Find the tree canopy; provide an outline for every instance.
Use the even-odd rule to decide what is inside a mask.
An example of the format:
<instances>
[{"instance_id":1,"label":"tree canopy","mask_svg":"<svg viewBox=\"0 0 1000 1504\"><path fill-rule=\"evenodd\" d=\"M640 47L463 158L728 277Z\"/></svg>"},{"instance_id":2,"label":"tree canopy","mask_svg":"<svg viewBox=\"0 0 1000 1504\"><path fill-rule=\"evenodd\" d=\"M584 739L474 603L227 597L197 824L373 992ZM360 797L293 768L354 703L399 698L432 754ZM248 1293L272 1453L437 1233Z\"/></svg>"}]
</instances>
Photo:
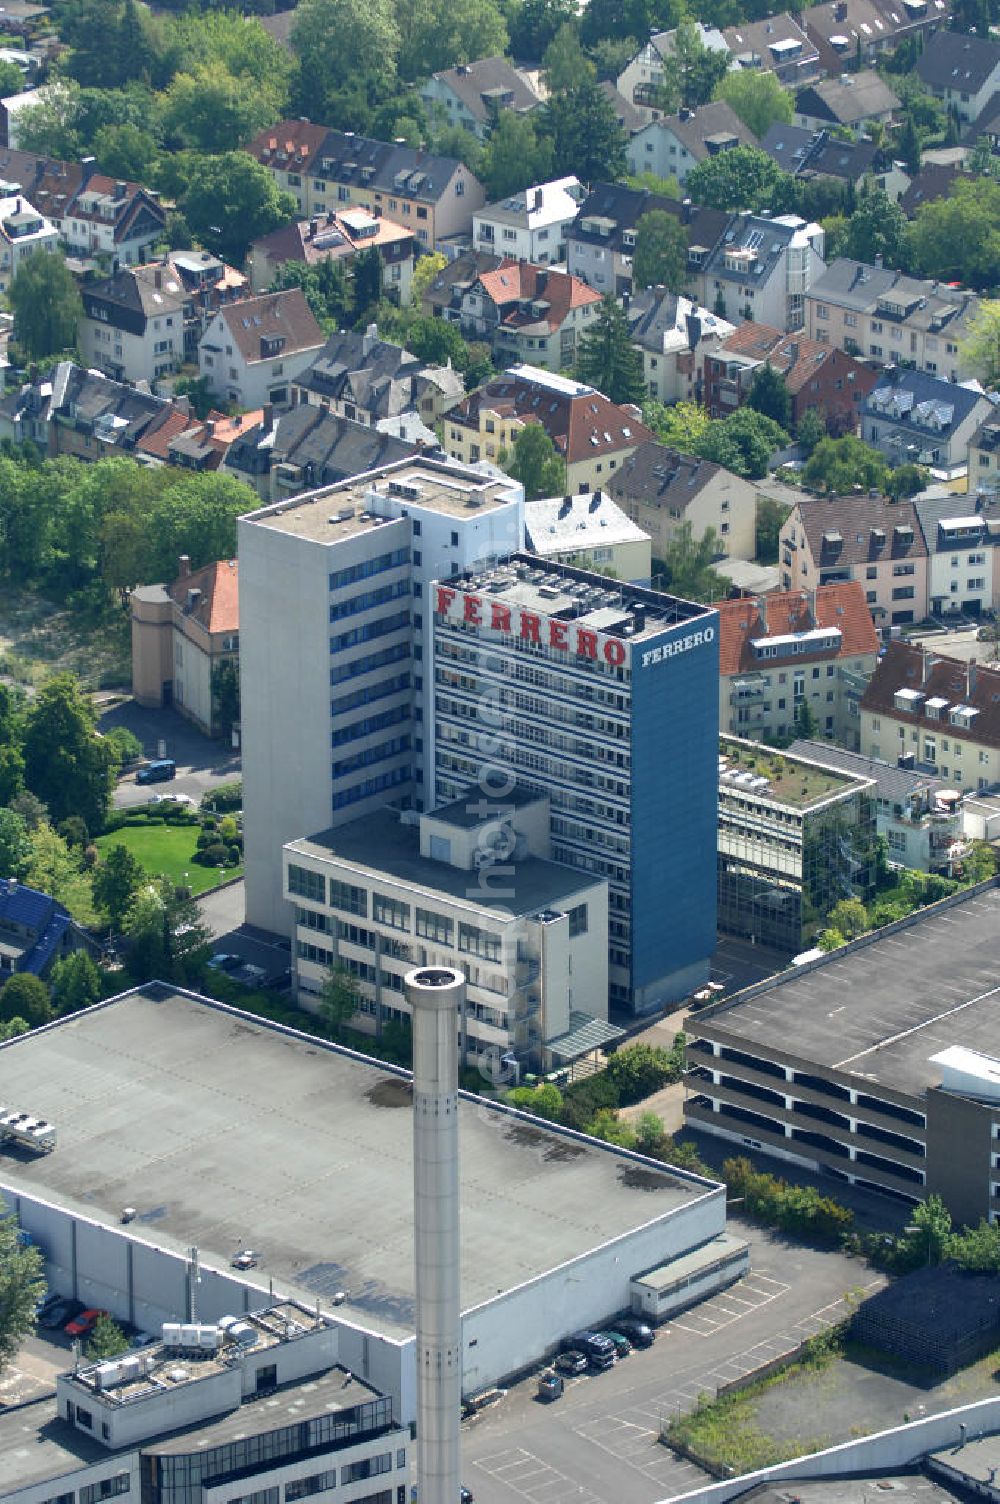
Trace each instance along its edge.
<instances>
[{"instance_id":1,"label":"tree canopy","mask_svg":"<svg viewBox=\"0 0 1000 1504\"><path fill-rule=\"evenodd\" d=\"M105 821L119 761L115 748L97 734L94 707L71 674L58 674L48 680L33 699L27 713L24 744L25 780L28 788L47 805L54 821L78 814L90 829L99 830Z\"/></svg>"},{"instance_id":2,"label":"tree canopy","mask_svg":"<svg viewBox=\"0 0 1000 1504\"><path fill-rule=\"evenodd\" d=\"M577 359L577 374L581 380L595 387L614 403L641 403L646 391L643 378L641 357L630 341L627 318L614 296L608 293L603 299L595 319L579 343Z\"/></svg>"},{"instance_id":3,"label":"tree canopy","mask_svg":"<svg viewBox=\"0 0 1000 1504\"><path fill-rule=\"evenodd\" d=\"M526 500L565 493L566 468L552 441L540 423L529 421L518 433L514 441L513 454L503 462L509 474L524 486Z\"/></svg>"},{"instance_id":4,"label":"tree canopy","mask_svg":"<svg viewBox=\"0 0 1000 1504\"><path fill-rule=\"evenodd\" d=\"M825 438L817 444L803 470L802 479L807 487L833 494L850 493L855 487L883 489L888 478L890 466L881 454L854 436L849 435L838 439Z\"/></svg>"},{"instance_id":5,"label":"tree canopy","mask_svg":"<svg viewBox=\"0 0 1000 1504\"><path fill-rule=\"evenodd\" d=\"M541 110L540 135L552 142L553 156L552 169L557 175L574 174L582 181L613 181L624 176L626 168L625 135L615 116L612 106L593 78L584 75L571 87L551 96Z\"/></svg>"},{"instance_id":6,"label":"tree canopy","mask_svg":"<svg viewBox=\"0 0 1000 1504\"><path fill-rule=\"evenodd\" d=\"M755 371L747 399L748 405L756 411L770 418L786 431L790 428L792 404L791 396L784 376L773 367L768 360Z\"/></svg>"},{"instance_id":7,"label":"tree canopy","mask_svg":"<svg viewBox=\"0 0 1000 1504\"><path fill-rule=\"evenodd\" d=\"M665 577L665 586L673 594L686 599L707 602L717 598L720 592L720 578L709 566L724 553L720 538L712 527L706 528L702 536L696 540L690 521L684 521L676 529L658 561L654 561L654 574L659 564Z\"/></svg>"},{"instance_id":8,"label":"tree canopy","mask_svg":"<svg viewBox=\"0 0 1000 1504\"><path fill-rule=\"evenodd\" d=\"M5 1204L0 1200L0 1375L17 1353L24 1337L34 1329L36 1304L44 1293L43 1262L40 1250L33 1246L22 1246L18 1237L18 1221L8 1213Z\"/></svg>"},{"instance_id":9,"label":"tree canopy","mask_svg":"<svg viewBox=\"0 0 1000 1504\"><path fill-rule=\"evenodd\" d=\"M27 356L35 360L73 349L76 343L78 321L84 311L77 286L61 253L36 250L22 261L10 285L9 296L14 316L15 337Z\"/></svg>"},{"instance_id":10,"label":"tree canopy","mask_svg":"<svg viewBox=\"0 0 1000 1504\"><path fill-rule=\"evenodd\" d=\"M227 151L219 155L193 155L188 162L180 202L189 226L204 244L230 262L241 265L250 242L290 222L297 208L293 197L279 189L272 174L251 155L239 151Z\"/></svg>"},{"instance_id":11,"label":"tree canopy","mask_svg":"<svg viewBox=\"0 0 1000 1504\"><path fill-rule=\"evenodd\" d=\"M720 210L749 210L772 209L787 192L787 175L767 153L755 147L741 145L707 158L697 164L688 175L685 184L687 192L694 202Z\"/></svg>"},{"instance_id":12,"label":"tree canopy","mask_svg":"<svg viewBox=\"0 0 1000 1504\"><path fill-rule=\"evenodd\" d=\"M637 223L632 272L634 290L661 285L673 292L680 292L686 282L688 254L687 238L681 219L665 210L652 210L642 215Z\"/></svg>"},{"instance_id":13,"label":"tree canopy","mask_svg":"<svg viewBox=\"0 0 1000 1504\"><path fill-rule=\"evenodd\" d=\"M738 69L726 73L715 89L715 97L726 101L747 127L760 140L773 123L791 124L794 113L792 93L782 86L772 71L752 69Z\"/></svg>"}]
</instances>

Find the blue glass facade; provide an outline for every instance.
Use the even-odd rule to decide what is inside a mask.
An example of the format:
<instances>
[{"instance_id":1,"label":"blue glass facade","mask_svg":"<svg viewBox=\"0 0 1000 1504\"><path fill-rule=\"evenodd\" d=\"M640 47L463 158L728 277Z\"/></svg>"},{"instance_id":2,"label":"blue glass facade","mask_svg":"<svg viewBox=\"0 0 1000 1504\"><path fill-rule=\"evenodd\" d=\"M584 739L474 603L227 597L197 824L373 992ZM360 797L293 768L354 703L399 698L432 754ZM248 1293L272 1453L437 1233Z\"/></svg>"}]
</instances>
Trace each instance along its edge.
<instances>
[{"instance_id":1,"label":"blue glass facade","mask_svg":"<svg viewBox=\"0 0 1000 1504\"><path fill-rule=\"evenodd\" d=\"M631 695L631 820L632 990L635 1012L646 1011L681 998L706 979L716 943L719 653L717 612L667 629L633 646Z\"/></svg>"}]
</instances>

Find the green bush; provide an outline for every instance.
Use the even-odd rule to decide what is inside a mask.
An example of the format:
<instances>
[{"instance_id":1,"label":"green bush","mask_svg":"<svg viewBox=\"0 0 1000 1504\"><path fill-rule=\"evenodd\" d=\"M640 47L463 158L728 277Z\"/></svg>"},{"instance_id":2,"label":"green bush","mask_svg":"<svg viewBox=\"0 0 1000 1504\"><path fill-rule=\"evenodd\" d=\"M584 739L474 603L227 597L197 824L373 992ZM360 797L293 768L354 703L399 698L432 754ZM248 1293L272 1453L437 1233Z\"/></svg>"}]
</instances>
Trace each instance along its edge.
<instances>
[{"instance_id":1,"label":"green bush","mask_svg":"<svg viewBox=\"0 0 1000 1504\"><path fill-rule=\"evenodd\" d=\"M675 1037L672 1049L644 1044L625 1045L611 1056L605 1073L617 1091L618 1099L616 1105L630 1105L640 1101L665 1086L680 1079L683 1066L684 1034L679 1032Z\"/></svg>"},{"instance_id":2,"label":"green bush","mask_svg":"<svg viewBox=\"0 0 1000 1504\"><path fill-rule=\"evenodd\" d=\"M200 851L217 842L217 836L214 830L202 828L199 832L196 841L196 849Z\"/></svg>"},{"instance_id":3,"label":"green bush","mask_svg":"<svg viewBox=\"0 0 1000 1504\"><path fill-rule=\"evenodd\" d=\"M240 845L234 844L227 848L227 855L226 859L227 865L234 866L239 865L242 859L242 853Z\"/></svg>"},{"instance_id":4,"label":"green bush","mask_svg":"<svg viewBox=\"0 0 1000 1504\"><path fill-rule=\"evenodd\" d=\"M226 865L228 860L228 848L220 842L214 842L195 853L194 860L201 865L208 867Z\"/></svg>"},{"instance_id":5,"label":"green bush","mask_svg":"<svg viewBox=\"0 0 1000 1504\"><path fill-rule=\"evenodd\" d=\"M236 780L231 783L220 785L203 796L202 803L203 810L209 810L218 813L237 810L242 807L243 797L242 780Z\"/></svg>"},{"instance_id":6,"label":"green bush","mask_svg":"<svg viewBox=\"0 0 1000 1504\"><path fill-rule=\"evenodd\" d=\"M740 1157L723 1161L722 1175L732 1199L742 1200L744 1214L763 1225L774 1226L788 1233L826 1243L839 1243L852 1228L855 1214L832 1198L821 1194L815 1187L793 1185L767 1173L757 1171L749 1159Z\"/></svg>"},{"instance_id":7,"label":"green bush","mask_svg":"<svg viewBox=\"0 0 1000 1504\"><path fill-rule=\"evenodd\" d=\"M140 760L144 755L144 747L139 738L127 728L123 726L118 726L109 730L105 735L105 739L116 748L122 765L126 765L132 762Z\"/></svg>"}]
</instances>

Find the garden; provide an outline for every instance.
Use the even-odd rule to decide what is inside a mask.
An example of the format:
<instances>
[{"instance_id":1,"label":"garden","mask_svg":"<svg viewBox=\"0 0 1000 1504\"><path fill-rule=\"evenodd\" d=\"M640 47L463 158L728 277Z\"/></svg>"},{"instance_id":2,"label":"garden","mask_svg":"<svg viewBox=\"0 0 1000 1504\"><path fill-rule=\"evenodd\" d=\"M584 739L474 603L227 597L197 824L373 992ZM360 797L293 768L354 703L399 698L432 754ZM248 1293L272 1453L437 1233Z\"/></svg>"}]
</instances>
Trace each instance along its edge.
<instances>
[{"instance_id":1,"label":"garden","mask_svg":"<svg viewBox=\"0 0 1000 1504\"><path fill-rule=\"evenodd\" d=\"M165 800L116 812L109 818L107 830L93 842L103 859L114 846L124 846L149 874L168 877L180 887L186 887L195 896L243 874L242 834L237 817L232 813L218 815L210 811L199 811L185 804Z\"/></svg>"}]
</instances>

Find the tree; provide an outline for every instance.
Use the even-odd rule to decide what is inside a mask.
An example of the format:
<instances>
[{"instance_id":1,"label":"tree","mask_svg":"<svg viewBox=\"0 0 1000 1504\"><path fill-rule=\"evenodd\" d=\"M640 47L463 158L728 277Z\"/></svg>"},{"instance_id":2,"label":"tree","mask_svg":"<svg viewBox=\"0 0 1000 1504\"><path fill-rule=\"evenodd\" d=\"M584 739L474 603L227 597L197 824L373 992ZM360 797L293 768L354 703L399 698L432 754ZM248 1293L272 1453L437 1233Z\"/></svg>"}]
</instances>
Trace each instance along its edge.
<instances>
[{"instance_id":1,"label":"tree","mask_svg":"<svg viewBox=\"0 0 1000 1504\"><path fill-rule=\"evenodd\" d=\"M624 176L626 168L625 135L606 96L592 78L583 75L572 87L552 96L541 109L539 131L540 138L551 140L553 151L552 169L557 175L574 174L584 181L614 181Z\"/></svg>"},{"instance_id":2,"label":"tree","mask_svg":"<svg viewBox=\"0 0 1000 1504\"><path fill-rule=\"evenodd\" d=\"M567 21L560 28L546 49L543 60L546 86L551 94L570 89L581 76L594 76L596 71L593 65L584 55L576 25Z\"/></svg>"},{"instance_id":3,"label":"tree","mask_svg":"<svg viewBox=\"0 0 1000 1504\"><path fill-rule=\"evenodd\" d=\"M552 441L541 424L529 420L518 433L514 441L513 454L505 463L509 474L524 486L526 500L534 500L540 497L564 494L566 480L566 468Z\"/></svg>"},{"instance_id":4,"label":"tree","mask_svg":"<svg viewBox=\"0 0 1000 1504\"><path fill-rule=\"evenodd\" d=\"M972 1272L993 1273L1000 1272L1000 1224L990 1223L984 1219L975 1227L966 1227L951 1235L947 1244L947 1257L952 1259L962 1268Z\"/></svg>"},{"instance_id":5,"label":"tree","mask_svg":"<svg viewBox=\"0 0 1000 1504\"><path fill-rule=\"evenodd\" d=\"M718 597L720 584L719 577L709 566L725 552L713 527L708 527L700 539L694 539L691 522L685 521L680 524L665 548L660 563L667 577L667 585L672 594L686 599L707 602Z\"/></svg>"},{"instance_id":6,"label":"tree","mask_svg":"<svg viewBox=\"0 0 1000 1504\"><path fill-rule=\"evenodd\" d=\"M163 877L149 882L138 889L125 916L122 928L129 945L127 965L130 976L137 982L159 979L176 981L188 985L198 980L210 953L210 936L188 891L177 887L169 878Z\"/></svg>"},{"instance_id":7,"label":"tree","mask_svg":"<svg viewBox=\"0 0 1000 1504\"><path fill-rule=\"evenodd\" d=\"M657 106L667 113L673 113L682 107L695 109L709 100L730 66L730 56L726 49L718 50L704 46L698 26L693 18L685 14L680 19L674 31L672 47L664 59L664 77Z\"/></svg>"},{"instance_id":8,"label":"tree","mask_svg":"<svg viewBox=\"0 0 1000 1504\"><path fill-rule=\"evenodd\" d=\"M688 194L695 203L722 210L751 210L770 209L788 193L790 178L765 151L750 146L739 146L702 160L688 174L685 185Z\"/></svg>"},{"instance_id":9,"label":"tree","mask_svg":"<svg viewBox=\"0 0 1000 1504\"><path fill-rule=\"evenodd\" d=\"M55 822L72 815L79 815L93 832L103 828L110 802L118 760L114 747L96 733L94 707L72 675L64 673L47 680L33 701L27 714L24 747L26 785L46 803Z\"/></svg>"},{"instance_id":10,"label":"tree","mask_svg":"<svg viewBox=\"0 0 1000 1504\"><path fill-rule=\"evenodd\" d=\"M435 5L432 0L397 0L395 15L400 34L400 48L398 62L400 76L408 80L423 78L432 73L477 59L505 54L508 46L508 34L503 15L493 0L455 0L447 6Z\"/></svg>"},{"instance_id":11,"label":"tree","mask_svg":"<svg viewBox=\"0 0 1000 1504\"><path fill-rule=\"evenodd\" d=\"M791 395L784 376L773 367L768 360L755 371L747 399L748 406L765 416L770 418L782 428L788 430L791 426Z\"/></svg>"},{"instance_id":12,"label":"tree","mask_svg":"<svg viewBox=\"0 0 1000 1504\"><path fill-rule=\"evenodd\" d=\"M9 808L23 819L27 829L32 835L40 829L48 820L48 809L34 794L27 790L22 790L10 801Z\"/></svg>"},{"instance_id":13,"label":"tree","mask_svg":"<svg viewBox=\"0 0 1000 1504\"><path fill-rule=\"evenodd\" d=\"M101 1315L95 1323L86 1347L86 1356L91 1361L97 1362L109 1360L129 1350L129 1343L121 1328L107 1315Z\"/></svg>"},{"instance_id":14,"label":"tree","mask_svg":"<svg viewBox=\"0 0 1000 1504\"><path fill-rule=\"evenodd\" d=\"M881 454L853 436L848 435L839 439L825 438L816 446L802 473L803 482L808 488L832 494L846 494L859 487L863 490L875 489L882 490L888 478L889 465Z\"/></svg>"},{"instance_id":15,"label":"tree","mask_svg":"<svg viewBox=\"0 0 1000 1504\"><path fill-rule=\"evenodd\" d=\"M115 844L108 849L104 858L95 868L91 877L94 900L98 907L106 916L113 929L120 929L138 890L148 879L148 875L140 862L124 844Z\"/></svg>"},{"instance_id":16,"label":"tree","mask_svg":"<svg viewBox=\"0 0 1000 1504\"><path fill-rule=\"evenodd\" d=\"M825 952L830 952L845 945L847 940L839 931L833 928L826 928L816 938L816 947Z\"/></svg>"},{"instance_id":17,"label":"tree","mask_svg":"<svg viewBox=\"0 0 1000 1504\"><path fill-rule=\"evenodd\" d=\"M510 8L507 18L510 35L510 50L512 56L540 62L548 46L565 22L575 23L577 19L577 8L573 0L524 0L519 6Z\"/></svg>"},{"instance_id":18,"label":"tree","mask_svg":"<svg viewBox=\"0 0 1000 1504\"><path fill-rule=\"evenodd\" d=\"M924 276L949 281L960 281L975 288L988 288L1000 284L1000 183L991 178L960 178L955 180L947 197L921 205L908 232L905 248L907 269Z\"/></svg>"},{"instance_id":19,"label":"tree","mask_svg":"<svg viewBox=\"0 0 1000 1504\"><path fill-rule=\"evenodd\" d=\"M544 1082L536 1087L515 1087L507 1093L506 1100L511 1105L548 1121L559 1122L563 1106L563 1097L558 1087L552 1082Z\"/></svg>"},{"instance_id":20,"label":"tree","mask_svg":"<svg viewBox=\"0 0 1000 1504\"><path fill-rule=\"evenodd\" d=\"M456 326L434 316L418 316L410 322L404 341L407 348L421 360L432 365L445 365L449 359L456 368L464 369L468 352L468 348Z\"/></svg>"},{"instance_id":21,"label":"tree","mask_svg":"<svg viewBox=\"0 0 1000 1504\"><path fill-rule=\"evenodd\" d=\"M411 282L411 303L414 308L420 309L424 298L433 282L448 264L447 256L440 252L434 252L420 257L415 264Z\"/></svg>"},{"instance_id":22,"label":"tree","mask_svg":"<svg viewBox=\"0 0 1000 1504\"><path fill-rule=\"evenodd\" d=\"M9 296L13 312L16 339L28 357L35 360L58 354L75 346L78 320L83 314L82 302L75 282L61 253L36 250L22 261L10 285Z\"/></svg>"},{"instance_id":23,"label":"tree","mask_svg":"<svg viewBox=\"0 0 1000 1504\"><path fill-rule=\"evenodd\" d=\"M640 354L631 344L627 318L613 295L609 293L602 300L597 316L579 343L576 368L579 379L595 387L614 403L641 403L646 392Z\"/></svg>"},{"instance_id":24,"label":"tree","mask_svg":"<svg viewBox=\"0 0 1000 1504\"><path fill-rule=\"evenodd\" d=\"M0 808L0 877L22 879L30 861L32 847L26 824L23 818L13 810L8 808Z\"/></svg>"},{"instance_id":25,"label":"tree","mask_svg":"<svg viewBox=\"0 0 1000 1504\"><path fill-rule=\"evenodd\" d=\"M818 444L827 434L826 424L821 409L809 407L804 411L797 428L796 435L797 442L808 459Z\"/></svg>"},{"instance_id":26,"label":"tree","mask_svg":"<svg viewBox=\"0 0 1000 1504\"><path fill-rule=\"evenodd\" d=\"M24 972L18 972L11 976L0 990L0 1018L7 1023L17 1017L24 1019L31 1028L39 1027L51 1021L54 1015L47 986L38 976Z\"/></svg>"},{"instance_id":27,"label":"tree","mask_svg":"<svg viewBox=\"0 0 1000 1504\"><path fill-rule=\"evenodd\" d=\"M366 123L366 111L388 92L395 79L401 39L391 0L304 0L296 9L291 32L291 45L299 61L296 95L299 104L313 119L334 120L343 128L361 129ZM345 93L343 81L348 80L349 92Z\"/></svg>"},{"instance_id":28,"label":"tree","mask_svg":"<svg viewBox=\"0 0 1000 1504\"><path fill-rule=\"evenodd\" d=\"M360 1003L360 994L356 977L347 969L341 965L330 969L321 986L319 1005L319 1013L335 1038L341 1036L356 1014Z\"/></svg>"},{"instance_id":29,"label":"tree","mask_svg":"<svg viewBox=\"0 0 1000 1504\"><path fill-rule=\"evenodd\" d=\"M679 1079L683 1065L684 1035L675 1037L674 1049L640 1043L623 1046L611 1055L606 1070L607 1077L615 1087L620 1105L628 1105L642 1100L668 1084Z\"/></svg>"},{"instance_id":30,"label":"tree","mask_svg":"<svg viewBox=\"0 0 1000 1504\"><path fill-rule=\"evenodd\" d=\"M894 501L910 498L918 494L930 483L929 471L914 463L906 463L892 469L885 486L886 494Z\"/></svg>"},{"instance_id":31,"label":"tree","mask_svg":"<svg viewBox=\"0 0 1000 1504\"><path fill-rule=\"evenodd\" d=\"M0 1375L19 1350L24 1337L34 1331L36 1306L45 1291L42 1254L36 1246L22 1246L18 1236L19 1226L17 1220L6 1212L5 1204L0 1199Z\"/></svg>"},{"instance_id":32,"label":"tree","mask_svg":"<svg viewBox=\"0 0 1000 1504\"><path fill-rule=\"evenodd\" d=\"M789 435L781 426L768 416L745 405L724 419L711 422L696 445L695 452L749 478L763 478L767 473L772 455L788 443Z\"/></svg>"},{"instance_id":33,"label":"tree","mask_svg":"<svg viewBox=\"0 0 1000 1504\"><path fill-rule=\"evenodd\" d=\"M183 147L207 153L235 150L275 119L274 102L266 91L247 88L245 80L235 77L220 61L213 61L186 73L176 74L164 96L163 124L168 137Z\"/></svg>"},{"instance_id":34,"label":"tree","mask_svg":"<svg viewBox=\"0 0 1000 1504\"><path fill-rule=\"evenodd\" d=\"M993 389L1000 385L1000 299L983 299L979 304L968 323L966 337L960 341L959 349L962 360L987 388Z\"/></svg>"},{"instance_id":35,"label":"tree","mask_svg":"<svg viewBox=\"0 0 1000 1504\"><path fill-rule=\"evenodd\" d=\"M652 210L642 215L637 222L632 272L634 289L640 289L652 286L662 286L675 293L680 292L686 280L688 251L686 234L679 218L664 210Z\"/></svg>"},{"instance_id":36,"label":"tree","mask_svg":"<svg viewBox=\"0 0 1000 1504\"><path fill-rule=\"evenodd\" d=\"M939 1265L946 1255L950 1239L952 1224L951 1216L940 1197L935 1192L913 1210L911 1218L911 1227L906 1230L906 1244L913 1254L928 1265Z\"/></svg>"},{"instance_id":37,"label":"tree","mask_svg":"<svg viewBox=\"0 0 1000 1504\"><path fill-rule=\"evenodd\" d=\"M886 266L899 266L908 225L905 213L898 202L890 200L885 191L866 180L861 189L856 209L849 219L843 254L853 259L872 264L879 255Z\"/></svg>"},{"instance_id":38,"label":"tree","mask_svg":"<svg viewBox=\"0 0 1000 1504\"><path fill-rule=\"evenodd\" d=\"M669 407L653 398L643 404L643 420L654 432L661 442L686 454L698 453L698 445L710 427L711 420L706 409L694 403L680 402Z\"/></svg>"},{"instance_id":39,"label":"tree","mask_svg":"<svg viewBox=\"0 0 1000 1504\"><path fill-rule=\"evenodd\" d=\"M240 717L240 687L239 660L234 658L221 660L213 671L212 678L212 690L214 714L218 730L221 735L229 736Z\"/></svg>"},{"instance_id":40,"label":"tree","mask_svg":"<svg viewBox=\"0 0 1000 1504\"><path fill-rule=\"evenodd\" d=\"M902 129L897 139L897 150L907 172L912 177L919 173L921 164L922 142L920 133L912 116L908 113L904 120Z\"/></svg>"},{"instance_id":41,"label":"tree","mask_svg":"<svg viewBox=\"0 0 1000 1504\"><path fill-rule=\"evenodd\" d=\"M226 152L218 156L195 156L190 162L182 200L184 214L196 236L225 259L238 265L242 264L248 243L291 221L295 212L295 202L290 194L280 191L268 169L245 152Z\"/></svg>"},{"instance_id":42,"label":"tree","mask_svg":"<svg viewBox=\"0 0 1000 1504\"><path fill-rule=\"evenodd\" d=\"M77 126L80 103L80 88L73 80L60 79L47 83L37 91L37 102L20 112L18 119L18 137L20 149L64 159L78 156L82 148L81 136Z\"/></svg>"},{"instance_id":43,"label":"tree","mask_svg":"<svg viewBox=\"0 0 1000 1504\"><path fill-rule=\"evenodd\" d=\"M714 97L726 101L755 137L761 139L773 123L791 124L794 113L792 94L781 85L773 72L763 70L740 69L726 74L716 88Z\"/></svg>"},{"instance_id":44,"label":"tree","mask_svg":"<svg viewBox=\"0 0 1000 1504\"><path fill-rule=\"evenodd\" d=\"M828 916L829 925L836 929L848 940L854 940L868 931L871 927L865 906L859 899L851 897L842 899L833 907Z\"/></svg>"},{"instance_id":45,"label":"tree","mask_svg":"<svg viewBox=\"0 0 1000 1504\"><path fill-rule=\"evenodd\" d=\"M539 136L532 117L509 110L501 110L483 148L479 175L491 200L497 201L534 184L544 182L550 177L552 169L552 142Z\"/></svg>"},{"instance_id":46,"label":"tree","mask_svg":"<svg viewBox=\"0 0 1000 1504\"><path fill-rule=\"evenodd\" d=\"M970 849L962 859L962 876L966 882L973 884L986 881L996 875L998 865L996 853L991 845L985 841L977 840L971 843Z\"/></svg>"},{"instance_id":47,"label":"tree","mask_svg":"<svg viewBox=\"0 0 1000 1504\"><path fill-rule=\"evenodd\" d=\"M87 951L79 950L57 961L52 968L51 979L51 993L54 1010L60 1016L77 1012L98 1002L102 995L101 974Z\"/></svg>"},{"instance_id":48,"label":"tree","mask_svg":"<svg viewBox=\"0 0 1000 1504\"><path fill-rule=\"evenodd\" d=\"M151 133L132 123L104 125L97 131L92 142L94 156L101 170L113 178L143 182L151 180L158 155L157 141Z\"/></svg>"},{"instance_id":49,"label":"tree","mask_svg":"<svg viewBox=\"0 0 1000 1504\"><path fill-rule=\"evenodd\" d=\"M807 699L803 697L794 715L794 724L797 737L809 740L815 739L819 731L819 725L816 715Z\"/></svg>"},{"instance_id":50,"label":"tree","mask_svg":"<svg viewBox=\"0 0 1000 1504\"><path fill-rule=\"evenodd\" d=\"M755 558L760 564L772 564L777 563L780 531L791 510L791 505L785 505L773 498L759 493L756 499Z\"/></svg>"}]
</instances>

